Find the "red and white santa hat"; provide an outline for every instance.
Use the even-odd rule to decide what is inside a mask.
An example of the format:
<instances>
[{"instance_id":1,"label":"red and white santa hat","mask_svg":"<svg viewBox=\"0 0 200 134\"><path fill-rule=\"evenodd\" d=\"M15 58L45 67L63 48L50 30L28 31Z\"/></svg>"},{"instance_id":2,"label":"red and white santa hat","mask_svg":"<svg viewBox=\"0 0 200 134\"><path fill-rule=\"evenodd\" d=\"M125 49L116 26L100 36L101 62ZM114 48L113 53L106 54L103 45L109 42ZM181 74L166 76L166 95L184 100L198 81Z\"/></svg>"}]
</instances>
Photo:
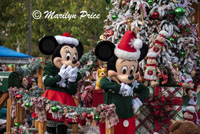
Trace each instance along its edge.
<instances>
[{"instance_id":1,"label":"red and white santa hat","mask_svg":"<svg viewBox=\"0 0 200 134\"><path fill-rule=\"evenodd\" d=\"M126 31L117 47L115 48L114 52L117 57L120 58L128 60L138 60L140 57L140 53L141 55L140 49L141 49L143 45L142 40L138 39L137 40L136 34L132 31Z\"/></svg>"},{"instance_id":2,"label":"red and white santa hat","mask_svg":"<svg viewBox=\"0 0 200 134\"><path fill-rule=\"evenodd\" d=\"M60 44L72 44L76 46L78 46L79 42L76 38L72 38L69 33L63 33L62 37L61 35L56 35L55 38L59 45Z\"/></svg>"}]
</instances>

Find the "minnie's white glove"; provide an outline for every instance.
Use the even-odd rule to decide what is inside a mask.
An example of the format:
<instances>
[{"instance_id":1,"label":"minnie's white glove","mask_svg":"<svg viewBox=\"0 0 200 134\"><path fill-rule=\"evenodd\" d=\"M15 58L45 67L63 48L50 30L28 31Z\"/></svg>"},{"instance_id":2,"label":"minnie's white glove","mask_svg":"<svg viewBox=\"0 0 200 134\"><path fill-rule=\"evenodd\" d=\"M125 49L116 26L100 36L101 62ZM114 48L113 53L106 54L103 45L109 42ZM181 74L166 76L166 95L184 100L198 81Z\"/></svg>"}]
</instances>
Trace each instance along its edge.
<instances>
[{"instance_id":1,"label":"minnie's white glove","mask_svg":"<svg viewBox=\"0 0 200 134\"><path fill-rule=\"evenodd\" d=\"M132 106L134 110L134 113L136 113L140 107L140 105L141 107L143 103L142 102L139 98L135 98L137 99L133 99L132 102Z\"/></svg>"},{"instance_id":2,"label":"minnie's white glove","mask_svg":"<svg viewBox=\"0 0 200 134\"><path fill-rule=\"evenodd\" d=\"M120 94L123 96L133 96L133 89L128 85L124 83L119 84L121 85L119 93Z\"/></svg>"},{"instance_id":3,"label":"minnie's white glove","mask_svg":"<svg viewBox=\"0 0 200 134\"><path fill-rule=\"evenodd\" d=\"M68 66L67 69L65 64L61 66L63 67L60 68L60 72L57 74L63 79L67 79L69 76L69 72L72 68L72 66Z\"/></svg>"},{"instance_id":4,"label":"minnie's white glove","mask_svg":"<svg viewBox=\"0 0 200 134\"><path fill-rule=\"evenodd\" d=\"M77 78L78 74L78 69L79 68L75 67L73 68L69 71L69 75L68 80L70 82L75 82Z\"/></svg>"}]
</instances>

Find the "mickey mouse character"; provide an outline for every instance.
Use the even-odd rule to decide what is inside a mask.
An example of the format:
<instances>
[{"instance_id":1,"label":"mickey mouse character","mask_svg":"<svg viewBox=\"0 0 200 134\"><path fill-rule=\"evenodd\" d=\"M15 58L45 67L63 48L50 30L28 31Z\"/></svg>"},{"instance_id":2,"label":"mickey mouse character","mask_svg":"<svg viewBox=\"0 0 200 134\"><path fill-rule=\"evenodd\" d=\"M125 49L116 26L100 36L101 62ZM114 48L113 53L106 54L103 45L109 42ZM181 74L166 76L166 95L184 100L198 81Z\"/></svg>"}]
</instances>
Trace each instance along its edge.
<instances>
[{"instance_id":1,"label":"mickey mouse character","mask_svg":"<svg viewBox=\"0 0 200 134\"><path fill-rule=\"evenodd\" d=\"M135 33L131 31L126 31L119 44L115 48L115 45L108 41L102 41L97 45L95 50L95 54L99 59L103 61L107 61L108 77L104 77L100 82L100 86L104 91L104 104L110 104L114 103L116 106L116 112L119 118L118 125L114 126L114 130L115 134L135 134L135 119L134 114L148 97L149 95L149 89L142 84L134 80L134 76L138 67L138 61L144 58L148 52L148 48L146 45L142 46L142 42L140 39L136 39ZM100 127L101 134L105 134L105 125L101 122ZM138 97L134 99L133 98L134 93L138 93Z\"/></svg>"},{"instance_id":2,"label":"mickey mouse character","mask_svg":"<svg viewBox=\"0 0 200 134\"><path fill-rule=\"evenodd\" d=\"M47 36L41 39L39 43L39 48L42 53L48 55L52 55L52 63L45 65L44 69L43 82L47 91L42 95L52 101L58 101L62 104L65 104L71 106L75 106L75 103L72 95L75 95L77 91L78 81L80 80L81 76L79 72L78 73L78 68L80 64L79 60L81 57L83 53L83 47L81 43L81 42L74 38L70 37L70 34L66 33L64 33L61 37L60 35L54 36ZM49 112L48 115L48 119L53 120L52 116ZM63 119L60 120L56 119L56 121L63 121Z\"/></svg>"}]
</instances>

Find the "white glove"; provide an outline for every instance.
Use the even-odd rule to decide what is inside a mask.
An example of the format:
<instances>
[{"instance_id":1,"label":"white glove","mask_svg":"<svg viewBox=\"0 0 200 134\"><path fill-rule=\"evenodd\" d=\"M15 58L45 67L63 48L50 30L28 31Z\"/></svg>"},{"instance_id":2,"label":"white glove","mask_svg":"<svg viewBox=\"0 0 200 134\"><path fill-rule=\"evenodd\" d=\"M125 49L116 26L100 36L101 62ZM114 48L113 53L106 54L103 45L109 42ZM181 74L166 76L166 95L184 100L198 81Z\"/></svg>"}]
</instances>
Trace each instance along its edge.
<instances>
[{"instance_id":1,"label":"white glove","mask_svg":"<svg viewBox=\"0 0 200 134\"><path fill-rule=\"evenodd\" d=\"M132 102L132 106L134 110L134 113L136 113L140 107L141 105L142 107L142 103L143 104L139 98L135 98L137 99L133 99Z\"/></svg>"},{"instance_id":2,"label":"white glove","mask_svg":"<svg viewBox=\"0 0 200 134\"><path fill-rule=\"evenodd\" d=\"M78 74L78 69L79 68L75 67L73 68L69 71L69 75L68 80L70 82L75 82Z\"/></svg>"},{"instance_id":3,"label":"white glove","mask_svg":"<svg viewBox=\"0 0 200 134\"><path fill-rule=\"evenodd\" d=\"M69 72L72 68L72 66L68 66L67 69L65 64L61 66L63 67L60 68L60 72L57 74L60 75L61 78L64 79L68 78L69 76Z\"/></svg>"},{"instance_id":4,"label":"white glove","mask_svg":"<svg viewBox=\"0 0 200 134\"><path fill-rule=\"evenodd\" d=\"M120 94L122 94L122 96L133 96L133 89L128 85L124 83L119 84L121 85L121 87L119 93Z\"/></svg>"}]
</instances>

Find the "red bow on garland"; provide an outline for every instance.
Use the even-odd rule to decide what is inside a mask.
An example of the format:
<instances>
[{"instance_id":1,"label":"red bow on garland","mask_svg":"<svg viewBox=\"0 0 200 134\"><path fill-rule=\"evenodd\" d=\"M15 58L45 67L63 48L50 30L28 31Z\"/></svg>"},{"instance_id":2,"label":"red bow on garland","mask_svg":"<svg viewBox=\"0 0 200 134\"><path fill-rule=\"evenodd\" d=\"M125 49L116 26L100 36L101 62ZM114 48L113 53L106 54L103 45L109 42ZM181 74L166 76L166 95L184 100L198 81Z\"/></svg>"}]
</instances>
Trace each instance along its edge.
<instances>
[{"instance_id":1,"label":"red bow on garland","mask_svg":"<svg viewBox=\"0 0 200 134\"><path fill-rule=\"evenodd\" d=\"M89 85L84 88L82 93L81 94L81 99L83 102L86 108L87 107L91 107L92 105L92 92L94 89L94 87L90 85Z\"/></svg>"},{"instance_id":2,"label":"red bow on garland","mask_svg":"<svg viewBox=\"0 0 200 134\"><path fill-rule=\"evenodd\" d=\"M97 107L97 110L100 114L100 119L102 119L102 120L101 121L103 122L106 120L103 120L103 119L107 119L107 122L106 122L107 124L106 126L109 128L117 124L119 121L117 114L115 112L116 106L113 104L108 105L104 104L100 105Z\"/></svg>"},{"instance_id":3,"label":"red bow on garland","mask_svg":"<svg viewBox=\"0 0 200 134\"><path fill-rule=\"evenodd\" d=\"M170 125L170 117L175 114L172 113L174 109L173 106L174 105L181 105L183 104L183 100L182 99L178 97L170 96L166 97L165 95L162 95L162 88L160 87L155 87L154 89L154 93L153 98L148 100L147 102L149 109L153 110L151 111L152 115L154 118L155 132L159 132L163 125L162 124L163 122L168 125L168 129Z\"/></svg>"}]
</instances>

